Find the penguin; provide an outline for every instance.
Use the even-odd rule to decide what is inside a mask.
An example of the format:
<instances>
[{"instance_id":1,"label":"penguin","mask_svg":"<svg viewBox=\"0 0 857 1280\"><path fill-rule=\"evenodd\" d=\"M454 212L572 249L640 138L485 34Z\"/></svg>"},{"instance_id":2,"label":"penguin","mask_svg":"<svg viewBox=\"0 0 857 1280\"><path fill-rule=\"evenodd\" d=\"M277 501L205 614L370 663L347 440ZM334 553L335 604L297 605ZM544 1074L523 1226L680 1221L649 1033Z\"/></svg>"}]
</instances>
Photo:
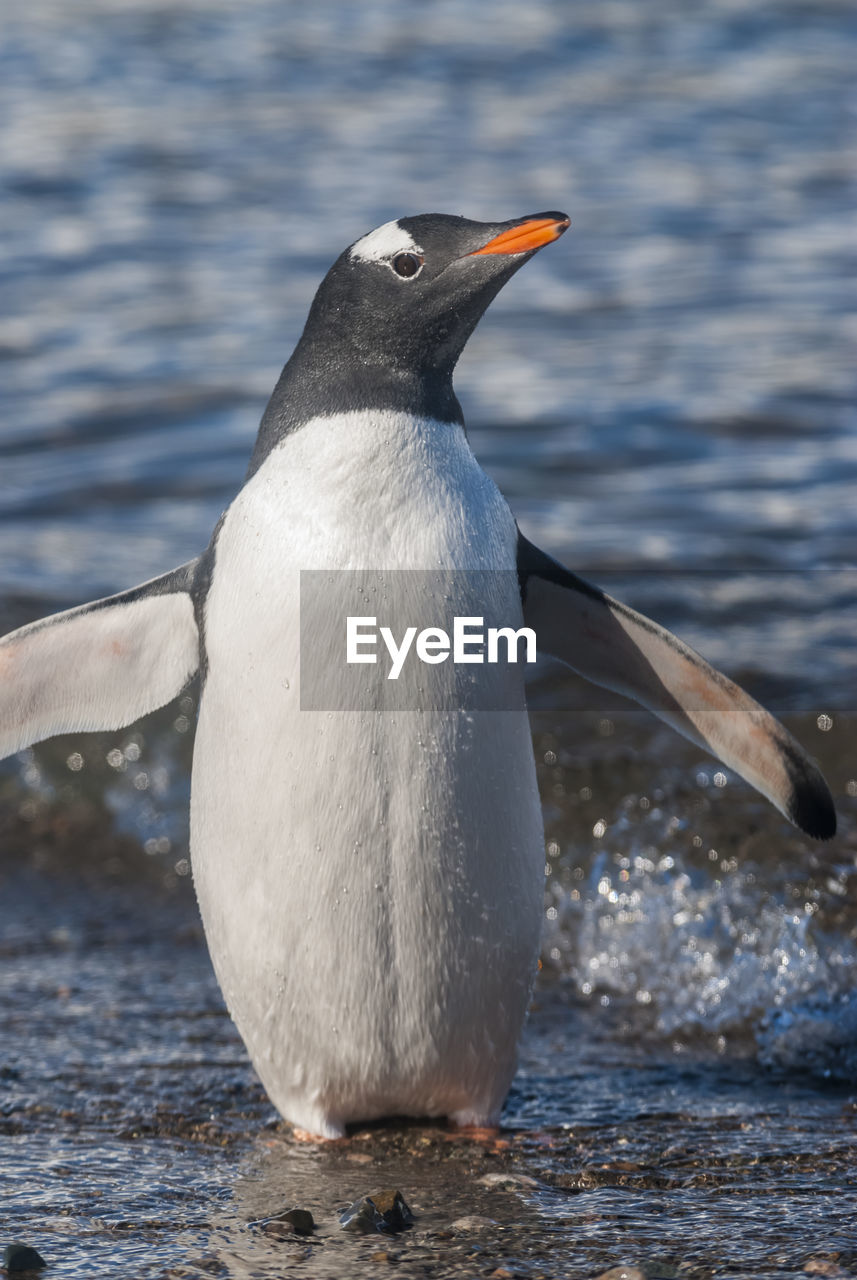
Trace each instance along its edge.
<instances>
[{"instance_id":1,"label":"penguin","mask_svg":"<svg viewBox=\"0 0 857 1280\"><path fill-rule=\"evenodd\" d=\"M823 777L796 740L751 697L665 629L581 579L522 536L507 503L471 451L451 377L465 344L494 296L528 260L569 228L565 213L549 211L493 224L438 214L397 218L361 237L333 264L312 302L307 324L265 411L245 481L199 558L143 585L27 625L0 641L0 757L58 733L119 729L174 698L197 671L202 678L191 787L191 861L208 946L223 996L270 1098L287 1122L319 1138L341 1138L350 1124L392 1116L441 1117L458 1126L495 1127L510 1084L537 965L543 907L543 827L526 704L476 711L428 705L419 711L321 711L301 707L300 579L303 571L442 570L458 575L457 613L482 615L479 584L487 571L496 607L515 625L533 628L540 648L591 681L634 699L749 782L809 836L827 840L836 832L834 805ZM524 666L508 666L506 679L523 691Z\"/></svg>"}]
</instances>

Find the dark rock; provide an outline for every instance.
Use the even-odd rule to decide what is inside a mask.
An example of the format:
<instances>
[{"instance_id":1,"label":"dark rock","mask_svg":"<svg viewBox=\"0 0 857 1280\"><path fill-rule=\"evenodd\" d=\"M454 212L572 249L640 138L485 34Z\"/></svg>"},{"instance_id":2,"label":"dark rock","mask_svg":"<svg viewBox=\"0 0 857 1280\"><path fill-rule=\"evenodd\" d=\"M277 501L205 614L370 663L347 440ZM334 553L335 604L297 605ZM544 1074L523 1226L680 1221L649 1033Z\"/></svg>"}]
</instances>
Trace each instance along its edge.
<instances>
[{"instance_id":1,"label":"dark rock","mask_svg":"<svg viewBox=\"0 0 857 1280\"><path fill-rule=\"evenodd\" d=\"M253 1228L257 1228L270 1237L282 1240L293 1239L295 1235L307 1236L312 1234L315 1228L313 1216L308 1210L297 1208L292 1208L268 1218L248 1223Z\"/></svg>"},{"instance_id":2,"label":"dark rock","mask_svg":"<svg viewBox=\"0 0 857 1280\"><path fill-rule=\"evenodd\" d=\"M297 1208L292 1208L266 1219L251 1223L251 1226L261 1228L262 1232L270 1237L282 1240L293 1239L295 1235L306 1236L311 1235L315 1228L313 1216L308 1210Z\"/></svg>"},{"instance_id":3,"label":"dark rock","mask_svg":"<svg viewBox=\"0 0 857 1280\"><path fill-rule=\"evenodd\" d=\"M308 1210L294 1208L277 1215L275 1220L289 1225L294 1232L301 1235L311 1235L315 1228L313 1216Z\"/></svg>"},{"instance_id":4,"label":"dark rock","mask_svg":"<svg viewBox=\"0 0 857 1280\"><path fill-rule=\"evenodd\" d=\"M387 1228L382 1216L370 1197L364 1197L356 1201L340 1215L340 1224L344 1230L357 1234L368 1234L385 1232Z\"/></svg>"},{"instance_id":5,"label":"dark rock","mask_svg":"<svg viewBox=\"0 0 857 1280\"><path fill-rule=\"evenodd\" d=\"M388 1189L371 1193L371 1198L391 1231L400 1231L412 1225L414 1221L414 1215L399 1190L395 1189Z\"/></svg>"},{"instance_id":6,"label":"dark rock","mask_svg":"<svg viewBox=\"0 0 857 1280\"><path fill-rule=\"evenodd\" d=\"M345 1230L359 1234L382 1233L393 1233L401 1231L412 1225L414 1217L401 1192L395 1189L384 1189L373 1193L356 1201L340 1215L340 1223Z\"/></svg>"},{"instance_id":7,"label":"dark rock","mask_svg":"<svg viewBox=\"0 0 857 1280\"><path fill-rule=\"evenodd\" d=\"M3 1266L9 1273L41 1270L47 1265L45 1261L35 1249L21 1243L12 1243L5 1248L3 1256Z\"/></svg>"}]
</instances>

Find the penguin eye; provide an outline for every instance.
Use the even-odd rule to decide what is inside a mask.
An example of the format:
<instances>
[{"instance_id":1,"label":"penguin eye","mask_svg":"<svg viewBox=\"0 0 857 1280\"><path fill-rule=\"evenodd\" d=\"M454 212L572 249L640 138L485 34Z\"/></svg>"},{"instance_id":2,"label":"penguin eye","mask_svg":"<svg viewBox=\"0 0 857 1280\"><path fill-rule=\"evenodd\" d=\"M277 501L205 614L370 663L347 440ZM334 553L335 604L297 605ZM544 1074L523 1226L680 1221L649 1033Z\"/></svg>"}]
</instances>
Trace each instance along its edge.
<instances>
[{"instance_id":1,"label":"penguin eye","mask_svg":"<svg viewBox=\"0 0 857 1280\"><path fill-rule=\"evenodd\" d=\"M392 264L393 269L400 277L407 278L411 278L418 274L423 264L424 260L421 256L411 252L403 252L395 256L392 260Z\"/></svg>"}]
</instances>

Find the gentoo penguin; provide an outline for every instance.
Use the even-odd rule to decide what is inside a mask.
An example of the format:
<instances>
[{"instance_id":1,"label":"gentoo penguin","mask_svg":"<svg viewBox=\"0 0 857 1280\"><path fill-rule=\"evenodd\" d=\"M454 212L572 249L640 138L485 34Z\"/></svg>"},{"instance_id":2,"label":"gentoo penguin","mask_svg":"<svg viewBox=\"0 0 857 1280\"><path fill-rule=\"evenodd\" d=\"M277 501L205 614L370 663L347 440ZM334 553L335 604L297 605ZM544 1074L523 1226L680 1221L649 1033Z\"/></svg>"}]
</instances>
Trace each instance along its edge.
<instances>
[{"instance_id":1,"label":"gentoo penguin","mask_svg":"<svg viewBox=\"0 0 857 1280\"><path fill-rule=\"evenodd\" d=\"M478 586L487 570L507 617L534 630L540 647L592 681L630 696L737 772L812 837L829 838L836 828L832 799L820 772L788 732L744 692L666 630L579 579L521 535L506 502L471 453L452 383L453 367L484 310L513 273L570 225L563 213L548 212L490 225L436 213L391 221L354 242L336 261L318 290L303 334L265 410L247 479L200 558L136 588L26 626L0 641L0 756L54 734L121 727L173 698L199 669L201 692L192 777L191 836L193 874L212 960L230 1011L269 1095L284 1117L315 1136L340 1137L347 1124L392 1115L447 1117L459 1125L494 1125L510 1084L536 966L543 904L543 832L530 732L524 704L504 710L320 711L301 707L300 577L303 570L444 570L462 574L456 608L465 616L485 613ZM523 663L508 678L523 682Z\"/></svg>"}]
</instances>

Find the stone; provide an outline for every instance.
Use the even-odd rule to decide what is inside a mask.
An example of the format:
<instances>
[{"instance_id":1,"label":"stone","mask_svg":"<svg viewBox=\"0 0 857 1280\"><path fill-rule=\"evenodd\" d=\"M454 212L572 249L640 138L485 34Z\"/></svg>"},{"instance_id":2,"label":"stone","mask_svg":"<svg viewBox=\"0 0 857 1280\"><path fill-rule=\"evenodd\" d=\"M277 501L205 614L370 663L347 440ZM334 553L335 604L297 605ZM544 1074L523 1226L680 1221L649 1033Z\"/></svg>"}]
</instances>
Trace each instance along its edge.
<instances>
[{"instance_id":1,"label":"stone","mask_svg":"<svg viewBox=\"0 0 857 1280\"><path fill-rule=\"evenodd\" d=\"M382 1189L361 1198L356 1201L340 1215L340 1223L344 1230L359 1234L382 1233L395 1233L411 1227L415 1217L398 1189Z\"/></svg>"},{"instance_id":2,"label":"stone","mask_svg":"<svg viewBox=\"0 0 857 1280\"><path fill-rule=\"evenodd\" d=\"M467 1232L476 1232L488 1230L498 1225L496 1221L487 1217L474 1214L470 1214L462 1217L452 1222L451 1226L453 1231L460 1233Z\"/></svg>"},{"instance_id":3,"label":"stone","mask_svg":"<svg viewBox=\"0 0 857 1280\"><path fill-rule=\"evenodd\" d=\"M393 1231L399 1231L412 1225L414 1221L414 1215L398 1189L389 1189L371 1193L371 1198L387 1224L389 1229Z\"/></svg>"},{"instance_id":4,"label":"stone","mask_svg":"<svg viewBox=\"0 0 857 1280\"><path fill-rule=\"evenodd\" d=\"M5 1248L3 1256L3 1266L8 1273L35 1271L46 1267L47 1263L35 1249L22 1243L12 1243Z\"/></svg>"},{"instance_id":5,"label":"stone","mask_svg":"<svg viewBox=\"0 0 857 1280\"><path fill-rule=\"evenodd\" d=\"M251 1223L252 1226L261 1227L262 1232L272 1238L284 1240L293 1239L295 1234L305 1236L311 1235L315 1228L313 1216L308 1210L297 1208L291 1208L261 1222Z\"/></svg>"},{"instance_id":6,"label":"stone","mask_svg":"<svg viewBox=\"0 0 857 1280\"><path fill-rule=\"evenodd\" d=\"M354 1202L340 1214L340 1223L343 1230L356 1234L369 1234L385 1232L387 1228L382 1216L370 1197L362 1197Z\"/></svg>"},{"instance_id":7,"label":"stone","mask_svg":"<svg viewBox=\"0 0 857 1280\"><path fill-rule=\"evenodd\" d=\"M312 1214L307 1210L299 1208L293 1208L276 1216L276 1220L289 1225L295 1233L302 1235L311 1235L315 1228L315 1224Z\"/></svg>"}]
</instances>

